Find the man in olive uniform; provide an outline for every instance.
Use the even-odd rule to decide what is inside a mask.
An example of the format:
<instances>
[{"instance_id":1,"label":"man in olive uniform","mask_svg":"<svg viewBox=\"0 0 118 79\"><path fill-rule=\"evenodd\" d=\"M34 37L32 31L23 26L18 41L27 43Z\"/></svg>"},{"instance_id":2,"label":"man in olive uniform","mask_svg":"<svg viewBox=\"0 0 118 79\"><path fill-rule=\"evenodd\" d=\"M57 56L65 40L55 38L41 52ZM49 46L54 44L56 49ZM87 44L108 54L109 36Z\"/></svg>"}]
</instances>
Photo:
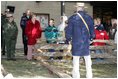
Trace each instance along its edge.
<instances>
[{"instance_id":1,"label":"man in olive uniform","mask_svg":"<svg viewBox=\"0 0 118 79\"><path fill-rule=\"evenodd\" d=\"M16 23L14 21L13 15L12 14L8 14L7 18L8 16L8 22L7 23L3 25L4 33L5 40L6 46L7 59L10 60L15 60L15 49L17 38L18 33L18 29Z\"/></svg>"},{"instance_id":2,"label":"man in olive uniform","mask_svg":"<svg viewBox=\"0 0 118 79\"><path fill-rule=\"evenodd\" d=\"M7 23L7 14L9 13L9 9L6 9L5 13L1 15L1 43L2 55L5 55L5 45L4 32L3 25Z\"/></svg>"}]
</instances>

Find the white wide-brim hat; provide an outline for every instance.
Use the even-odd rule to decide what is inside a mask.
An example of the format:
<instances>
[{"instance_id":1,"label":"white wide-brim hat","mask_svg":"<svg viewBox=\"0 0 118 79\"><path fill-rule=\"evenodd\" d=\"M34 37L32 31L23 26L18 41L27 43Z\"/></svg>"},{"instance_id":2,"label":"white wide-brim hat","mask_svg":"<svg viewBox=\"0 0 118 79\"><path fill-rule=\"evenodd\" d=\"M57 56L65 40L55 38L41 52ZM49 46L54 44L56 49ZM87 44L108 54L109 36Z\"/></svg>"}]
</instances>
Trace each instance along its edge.
<instances>
[{"instance_id":1,"label":"white wide-brim hat","mask_svg":"<svg viewBox=\"0 0 118 79\"><path fill-rule=\"evenodd\" d=\"M85 3L79 2L77 2L75 6L76 7L82 7L87 8L85 5Z\"/></svg>"}]
</instances>

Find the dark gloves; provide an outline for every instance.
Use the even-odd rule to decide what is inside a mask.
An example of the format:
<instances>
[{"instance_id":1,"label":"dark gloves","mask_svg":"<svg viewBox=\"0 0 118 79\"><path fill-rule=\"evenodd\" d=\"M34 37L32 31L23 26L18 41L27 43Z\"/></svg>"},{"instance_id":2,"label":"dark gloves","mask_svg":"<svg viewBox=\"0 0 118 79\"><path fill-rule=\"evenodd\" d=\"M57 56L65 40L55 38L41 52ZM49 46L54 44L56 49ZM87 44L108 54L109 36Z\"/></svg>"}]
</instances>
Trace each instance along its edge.
<instances>
[{"instance_id":1,"label":"dark gloves","mask_svg":"<svg viewBox=\"0 0 118 79\"><path fill-rule=\"evenodd\" d=\"M92 45L93 41L92 37L90 40L90 45Z\"/></svg>"},{"instance_id":2,"label":"dark gloves","mask_svg":"<svg viewBox=\"0 0 118 79\"><path fill-rule=\"evenodd\" d=\"M69 41L65 40L65 44L69 44Z\"/></svg>"},{"instance_id":3,"label":"dark gloves","mask_svg":"<svg viewBox=\"0 0 118 79\"><path fill-rule=\"evenodd\" d=\"M58 30L56 29L54 29L53 32L58 32Z\"/></svg>"},{"instance_id":4,"label":"dark gloves","mask_svg":"<svg viewBox=\"0 0 118 79\"><path fill-rule=\"evenodd\" d=\"M90 41L93 41L93 38L90 38Z\"/></svg>"}]
</instances>

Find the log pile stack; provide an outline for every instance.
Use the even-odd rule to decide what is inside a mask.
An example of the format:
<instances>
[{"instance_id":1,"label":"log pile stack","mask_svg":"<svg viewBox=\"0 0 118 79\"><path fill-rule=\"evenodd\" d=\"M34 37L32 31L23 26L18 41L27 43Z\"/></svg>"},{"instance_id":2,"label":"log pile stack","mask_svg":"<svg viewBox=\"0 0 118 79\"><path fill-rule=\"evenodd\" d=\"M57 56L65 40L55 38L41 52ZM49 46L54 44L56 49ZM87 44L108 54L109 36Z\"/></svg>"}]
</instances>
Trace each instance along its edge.
<instances>
[{"instance_id":1,"label":"log pile stack","mask_svg":"<svg viewBox=\"0 0 118 79\"><path fill-rule=\"evenodd\" d=\"M72 69L72 58L71 49L71 45L63 44L48 44L44 42L45 40L42 41L40 41L37 45L37 54L35 54L34 58L38 60L39 60L40 63L47 68L47 69L55 74L61 78L71 78L69 70L66 69ZM104 42L108 45L102 46L90 46L90 50L94 50L99 49L105 50L105 52L103 53L98 54L94 52L89 53L91 54L92 62L93 60L92 64L106 64L117 63L117 52L115 52L113 51L117 49L117 45L111 40L94 40L94 42ZM48 60L50 56L58 57L61 56L64 58L61 60L56 59L52 60ZM96 58L104 58L104 61L100 62L94 62L95 57ZM82 57L80 59L80 64L84 64L84 61ZM68 67L64 67L63 65L61 66L58 64L64 64L64 65L68 64ZM55 62L56 64L56 65L54 64Z\"/></svg>"},{"instance_id":2,"label":"log pile stack","mask_svg":"<svg viewBox=\"0 0 118 79\"><path fill-rule=\"evenodd\" d=\"M71 45L63 44L46 44L46 43L41 46L41 43L43 42L39 42L38 45L39 43L40 47L37 48L38 53L37 54L35 57L36 59L41 56L45 57L44 58L52 56L56 57L61 56L63 56L63 59L68 59L68 57L71 61L72 57L71 50ZM91 57L94 59L95 58L100 58L109 59L113 60L113 63L116 63L117 61L116 62L117 56L113 54L115 49L117 49L117 45L115 44L113 40L94 40L94 42L104 42L107 44L104 46L90 46L90 50L94 50L98 49L105 50L105 53L97 54L95 52L91 53Z\"/></svg>"}]
</instances>

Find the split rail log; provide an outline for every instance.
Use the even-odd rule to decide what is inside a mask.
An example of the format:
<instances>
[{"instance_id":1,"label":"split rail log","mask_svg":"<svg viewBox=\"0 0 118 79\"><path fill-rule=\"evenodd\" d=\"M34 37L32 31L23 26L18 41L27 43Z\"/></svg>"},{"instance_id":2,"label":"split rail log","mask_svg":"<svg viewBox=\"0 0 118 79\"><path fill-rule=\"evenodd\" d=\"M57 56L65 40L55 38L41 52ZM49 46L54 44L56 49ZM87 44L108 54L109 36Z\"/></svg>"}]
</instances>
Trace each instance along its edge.
<instances>
[{"instance_id":1,"label":"split rail log","mask_svg":"<svg viewBox=\"0 0 118 79\"><path fill-rule=\"evenodd\" d=\"M8 73L4 68L2 64L1 66L1 74L5 77Z\"/></svg>"},{"instance_id":2,"label":"split rail log","mask_svg":"<svg viewBox=\"0 0 118 79\"><path fill-rule=\"evenodd\" d=\"M114 45L116 45L116 43L114 43L114 40L94 40L91 42L103 42L113 46ZM43 42L47 43L46 42L46 39L40 39L40 41L39 39L37 43L39 43L39 44ZM55 41L57 41L57 42L61 40L56 39ZM63 42L65 40L64 38Z\"/></svg>"},{"instance_id":3,"label":"split rail log","mask_svg":"<svg viewBox=\"0 0 118 79\"><path fill-rule=\"evenodd\" d=\"M40 57L40 58L36 60L40 60L41 65L42 65L48 69L50 71L58 76L58 77L63 78L73 78L71 76L65 73L64 73L62 69L55 67L57 66L50 65L50 64L46 62Z\"/></svg>"},{"instance_id":4,"label":"split rail log","mask_svg":"<svg viewBox=\"0 0 118 79\"><path fill-rule=\"evenodd\" d=\"M101 49L106 49L104 48L112 49L116 49L117 48L117 44L113 42L115 41L111 40L93 40L93 42L103 42L107 44L108 45L102 46L90 46L90 49L98 49L96 48ZM71 49L71 46L66 44L48 44L44 42L47 40L41 40L37 42L39 43L37 44L41 44L42 42L45 43L41 48L42 49L47 49L52 48L53 45L53 47L56 46L60 46L58 45L62 46L61 49ZM47 48L47 44L48 45L52 46ZM56 47L53 49L58 49ZM44 45L45 45L45 46L44 47ZM65 46L66 46L66 47L65 48Z\"/></svg>"},{"instance_id":5,"label":"split rail log","mask_svg":"<svg viewBox=\"0 0 118 79\"><path fill-rule=\"evenodd\" d=\"M62 62L66 63L70 62L69 63L71 62L72 64L72 55L70 49L71 51L71 45L63 44L49 44L45 43L45 40L42 41L41 40L38 44L40 45L38 45L39 47L37 49L38 52L35 56L37 60L39 60L42 65L55 74L61 78L71 78L71 76L63 72L63 68L62 67L58 67L53 65L50 65L49 62L53 63L55 62L59 63L59 62L63 63ZM105 61L99 62L94 62L93 60L92 64L106 64L117 63L117 56L112 55L113 51L113 50L117 49L117 45L112 41L114 40L93 40L93 42L104 42L108 45L102 46L90 46L90 50L102 49L108 52L109 53L104 53L98 54L94 53L90 53L92 58L105 58ZM54 61L45 59L41 58L43 57L48 57L50 56L54 56L54 57L58 56L62 56L65 57L70 56L71 58L67 60L66 58L65 60L65 58L60 61L61 60L52 60ZM83 60L79 62L81 63L82 65L84 61ZM55 52L51 52L49 51L50 49L54 51ZM43 42L44 44L41 43Z\"/></svg>"},{"instance_id":6,"label":"split rail log","mask_svg":"<svg viewBox=\"0 0 118 79\"><path fill-rule=\"evenodd\" d=\"M53 57L60 56L64 56L62 57L67 56L73 57L72 56L70 51L71 49L71 45L63 44L46 44L48 43L44 44L39 47L38 46L37 52L38 50L37 57L40 56L48 56L46 57L51 56L55 56ZM103 42L107 44L108 45L102 46L90 46L90 50L102 49L106 51L108 53L95 54L97 53L89 53L91 54L91 58L108 58L117 59L117 58L116 54L114 57L113 52L113 50L117 49L117 45L115 44L113 40L93 40L93 42ZM50 49L54 51L55 52L51 52L49 51Z\"/></svg>"},{"instance_id":7,"label":"split rail log","mask_svg":"<svg viewBox=\"0 0 118 79\"><path fill-rule=\"evenodd\" d=\"M71 56L73 55L69 52L70 53L66 53L54 52L52 53L48 52L45 52L36 54L38 56L45 56L49 57L52 56L56 57L61 56ZM91 58L118 58L116 56L106 53L97 54L95 53L89 53L91 54Z\"/></svg>"}]
</instances>

